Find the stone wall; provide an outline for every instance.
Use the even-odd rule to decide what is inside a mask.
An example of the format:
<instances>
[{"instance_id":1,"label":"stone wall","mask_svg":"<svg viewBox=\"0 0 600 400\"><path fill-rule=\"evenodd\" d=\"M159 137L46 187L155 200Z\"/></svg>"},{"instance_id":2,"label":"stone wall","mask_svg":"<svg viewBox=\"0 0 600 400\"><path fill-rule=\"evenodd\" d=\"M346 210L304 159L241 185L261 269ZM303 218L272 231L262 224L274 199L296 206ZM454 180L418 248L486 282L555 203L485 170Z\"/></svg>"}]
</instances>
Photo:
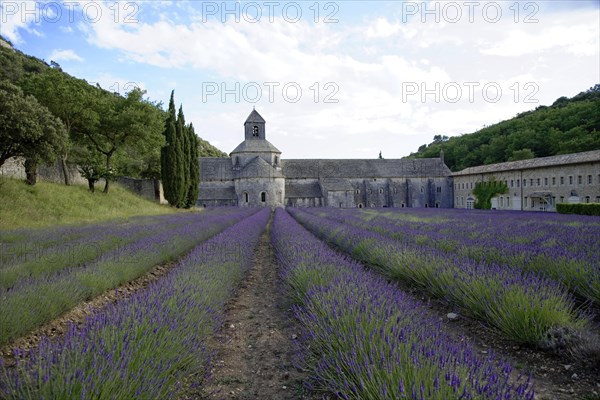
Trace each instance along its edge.
<instances>
[{"instance_id":1,"label":"stone wall","mask_svg":"<svg viewBox=\"0 0 600 400\"><path fill-rule=\"evenodd\" d=\"M57 161L54 165L42 165L38 166L38 179L48 182L57 183L64 183L63 169L61 163ZM7 177L24 180L26 177L24 165L24 158L14 158L7 160L0 168L0 175ZM67 164L68 174L72 183L75 184L83 184L87 185L87 180L83 178L77 169L77 165Z\"/></svg>"},{"instance_id":2,"label":"stone wall","mask_svg":"<svg viewBox=\"0 0 600 400\"><path fill-rule=\"evenodd\" d=\"M158 202L161 204L167 204L167 202L164 198L162 184L160 180L139 179L127 177L120 177L117 181L120 185L140 196L150 200Z\"/></svg>"},{"instance_id":3,"label":"stone wall","mask_svg":"<svg viewBox=\"0 0 600 400\"><path fill-rule=\"evenodd\" d=\"M120 185L145 198L165 204L167 203L164 198L162 187L160 180L148 180L123 177L116 180ZM64 183L64 178L62 166L59 161L52 165L40 165L38 168L38 179L42 181L61 184ZM11 158L4 163L0 168L0 176L24 180L26 177L23 158ZM84 185L88 186L88 181L82 177L78 170L76 165L68 164L68 173L72 184ZM96 183L97 188L105 183L103 179Z\"/></svg>"}]
</instances>

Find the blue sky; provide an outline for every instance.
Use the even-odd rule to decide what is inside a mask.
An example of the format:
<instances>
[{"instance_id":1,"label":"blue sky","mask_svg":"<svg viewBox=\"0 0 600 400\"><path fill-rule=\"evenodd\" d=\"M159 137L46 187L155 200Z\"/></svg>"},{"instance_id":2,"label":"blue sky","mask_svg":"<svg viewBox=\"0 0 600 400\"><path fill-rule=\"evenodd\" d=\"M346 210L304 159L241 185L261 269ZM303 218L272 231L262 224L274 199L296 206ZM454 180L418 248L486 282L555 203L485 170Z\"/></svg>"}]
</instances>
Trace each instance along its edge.
<instances>
[{"instance_id":1,"label":"blue sky","mask_svg":"<svg viewBox=\"0 0 600 400\"><path fill-rule=\"evenodd\" d=\"M548 105L561 96L572 96L600 82L600 1L275 1L214 2L210 1L1 1L0 6L0 33L22 51L48 61L57 61L66 72L111 90L125 92L134 84L145 89L150 100L166 103L173 88L178 105L182 102L187 120L193 122L199 135L229 153L243 138L242 124L254 105L267 122L267 138L282 151L282 158L376 158L380 150L387 159L408 155L437 134L453 136L473 131L541 105Z\"/></svg>"}]
</instances>

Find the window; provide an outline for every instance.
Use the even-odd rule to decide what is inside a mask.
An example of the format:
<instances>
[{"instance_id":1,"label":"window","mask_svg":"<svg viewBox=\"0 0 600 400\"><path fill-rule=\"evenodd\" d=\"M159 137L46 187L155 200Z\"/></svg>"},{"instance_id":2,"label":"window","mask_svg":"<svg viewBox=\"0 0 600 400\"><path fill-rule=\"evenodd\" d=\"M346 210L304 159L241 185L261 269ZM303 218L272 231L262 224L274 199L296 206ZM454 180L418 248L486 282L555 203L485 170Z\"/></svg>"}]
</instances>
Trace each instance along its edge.
<instances>
[{"instance_id":1,"label":"window","mask_svg":"<svg viewBox=\"0 0 600 400\"><path fill-rule=\"evenodd\" d=\"M552 196L551 201L551 205L555 205L556 203L556 196Z\"/></svg>"},{"instance_id":2,"label":"window","mask_svg":"<svg viewBox=\"0 0 600 400\"><path fill-rule=\"evenodd\" d=\"M552 177L552 185L555 186L556 184L556 177Z\"/></svg>"},{"instance_id":3,"label":"window","mask_svg":"<svg viewBox=\"0 0 600 400\"><path fill-rule=\"evenodd\" d=\"M582 177L580 174L578 177L578 184L581 185L582 183Z\"/></svg>"},{"instance_id":4,"label":"window","mask_svg":"<svg viewBox=\"0 0 600 400\"><path fill-rule=\"evenodd\" d=\"M457 195L456 200L456 205L460 204L459 203L459 198Z\"/></svg>"},{"instance_id":5,"label":"window","mask_svg":"<svg viewBox=\"0 0 600 400\"><path fill-rule=\"evenodd\" d=\"M504 198L502 197L499 198L500 202L500 207L504 207Z\"/></svg>"},{"instance_id":6,"label":"window","mask_svg":"<svg viewBox=\"0 0 600 400\"><path fill-rule=\"evenodd\" d=\"M541 178L537 178L537 186L541 186Z\"/></svg>"},{"instance_id":7,"label":"window","mask_svg":"<svg viewBox=\"0 0 600 400\"><path fill-rule=\"evenodd\" d=\"M379 190L380 195L381 193L382 195L384 191L381 187Z\"/></svg>"},{"instance_id":8,"label":"window","mask_svg":"<svg viewBox=\"0 0 600 400\"><path fill-rule=\"evenodd\" d=\"M473 188L474 183L472 181L470 184L470 189L474 189Z\"/></svg>"},{"instance_id":9,"label":"window","mask_svg":"<svg viewBox=\"0 0 600 400\"><path fill-rule=\"evenodd\" d=\"M401 203L401 208L405 208L406 204L405 206L405 203Z\"/></svg>"},{"instance_id":10,"label":"window","mask_svg":"<svg viewBox=\"0 0 600 400\"><path fill-rule=\"evenodd\" d=\"M569 185L573 185L573 176L569 176Z\"/></svg>"},{"instance_id":11,"label":"window","mask_svg":"<svg viewBox=\"0 0 600 400\"><path fill-rule=\"evenodd\" d=\"M278 163L279 159L278 161L278 156L274 156L274 164L277 165L278 165Z\"/></svg>"},{"instance_id":12,"label":"window","mask_svg":"<svg viewBox=\"0 0 600 400\"><path fill-rule=\"evenodd\" d=\"M595 202L598 203L600 203L600 196L596 196Z\"/></svg>"},{"instance_id":13,"label":"window","mask_svg":"<svg viewBox=\"0 0 600 400\"><path fill-rule=\"evenodd\" d=\"M343 204L341 201L339 204L339 208L343 208Z\"/></svg>"},{"instance_id":14,"label":"window","mask_svg":"<svg viewBox=\"0 0 600 400\"><path fill-rule=\"evenodd\" d=\"M440 203L438 202L435 203L435 208L440 208Z\"/></svg>"},{"instance_id":15,"label":"window","mask_svg":"<svg viewBox=\"0 0 600 400\"><path fill-rule=\"evenodd\" d=\"M526 187L527 185L527 180L525 179L523 179L523 187Z\"/></svg>"},{"instance_id":16,"label":"window","mask_svg":"<svg viewBox=\"0 0 600 400\"><path fill-rule=\"evenodd\" d=\"M548 178L546 178L548 177L544 178L544 186L548 186Z\"/></svg>"},{"instance_id":17,"label":"window","mask_svg":"<svg viewBox=\"0 0 600 400\"><path fill-rule=\"evenodd\" d=\"M517 180L517 187L520 187L520 180Z\"/></svg>"},{"instance_id":18,"label":"window","mask_svg":"<svg viewBox=\"0 0 600 400\"><path fill-rule=\"evenodd\" d=\"M422 185L420 189L421 193L424 193L424 188Z\"/></svg>"},{"instance_id":19,"label":"window","mask_svg":"<svg viewBox=\"0 0 600 400\"><path fill-rule=\"evenodd\" d=\"M532 177L530 180L530 185L532 188L534 184L534 180Z\"/></svg>"},{"instance_id":20,"label":"window","mask_svg":"<svg viewBox=\"0 0 600 400\"><path fill-rule=\"evenodd\" d=\"M266 202L266 194L265 192L261 192L261 202Z\"/></svg>"},{"instance_id":21,"label":"window","mask_svg":"<svg viewBox=\"0 0 600 400\"><path fill-rule=\"evenodd\" d=\"M589 184L591 185L593 181L592 179L592 175L588 175L588 184Z\"/></svg>"},{"instance_id":22,"label":"window","mask_svg":"<svg viewBox=\"0 0 600 400\"><path fill-rule=\"evenodd\" d=\"M393 190L393 193L396 193L394 194L398 193L398 188L395 187Z\"/></svg>"},{"instance_id":23,"label":"window","mask_svg":"<svg viewBox=\"0 0 600 400\"><path fill-rule=\"evenodd\" d=\"M363 208L363 204L361 203L359 203L358 206L358 208Z\"/></svg>"},{"instance_id":24,"label":"window","mask_svg":"<svg viewBox=\"0 0 600 400\"><path fill-rule=\"evenodd\" d=\"M360 189L356 189L355 193L358 194L360 194Z\"/></svg>"},{"instance_id":25,"label":"window","mask_svg":"<svg viewBox=\"0 0 600 400\"><path fill-rule=\"evenodd\" d=\"M560 185L564 185L564 178L562 175L560 178Z\"/></svg>"},{"instance_id":26,"label":"window","mask_svg":"<svg viewBox=\"0 0 600 400\"><path fill-rule=\"evenodd\" d=\"M244 197L244 202L247 203L249 202L249 196L248 192L245 192L243 193Z\"/></svg>"},{"instance_id":27,"label":"window","mask_svg":"<svg viewBox=\"0 0 600 400\"><path fill-rule=\"evenodd\" d=\"M513 188L514 186L514 180L511 179L510 183L510 187Z\"/></svg>"},{"instance_id":28,"label":"window","mask_svg":"<svg viewBox=\"0 0 600 400\"><path fill-rule=\"evenodd\" d=\"M528 205L528 197L524 197L524 207L527 207Z\"/></svg>"},{"instance_id":29,"label":"window","mask_svg":"<svg viewBox=\"0 0 600 400\"><path fill-rule=\"evenodd\" d=\"M255 137L259 137L259 130L258 126L253 126L252 136Z\"/></svg>"},{"instance_id":30,"label":"window","mask_svg":"<svg viewBox=\"0 0 600 400\"><path fill-rule=\"evenodd\" d=\"M590 203L591 198L589 197L591 196L586 196L585 199L585 203Z\"/></svg>"},{"instance_id":31,"label":"window","mask_svg":"<svg viewBox=\"0 0 600 400\"><path fill-rule=\"evenodd\" d=\"M437 194L438 193L442 193L442 189L439 185L436 189Z\"/></svg>"},{"instance_id":32,"label":"window","mask_svg":"<svg viewBox=\"0 0 600 400\"><path fill-rule=\"evenodd\" d=\"M560 203L564 203L564 196L560 196Z\"/></svg>"}]
</instances>

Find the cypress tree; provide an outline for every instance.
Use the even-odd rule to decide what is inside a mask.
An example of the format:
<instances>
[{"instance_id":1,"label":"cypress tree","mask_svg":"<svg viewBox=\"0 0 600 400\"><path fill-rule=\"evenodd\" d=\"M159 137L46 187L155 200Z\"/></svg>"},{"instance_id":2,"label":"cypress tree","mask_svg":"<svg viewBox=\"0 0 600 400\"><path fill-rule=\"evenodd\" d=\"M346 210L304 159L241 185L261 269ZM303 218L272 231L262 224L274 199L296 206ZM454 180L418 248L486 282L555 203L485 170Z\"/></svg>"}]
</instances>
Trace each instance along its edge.
<instances>
[{"instance_id":1,"label":"cypress tree","mask_svg":"<svg viewBox=\"0 0 600 400\"><path fill-rule=\"evenodd\" d=\"M165 123L165 128L164 133L165 139L165 144L161 150L161 176L164 194L165 199L173 206L177 205L175 185L175 175L177 158L176 149L177 145L176 140L176 119L174 97L174 91L172 91L169 103L168 114Z\"/></svg>"},{"instance_id":2,"label":"cypress tree","mask_svg":"<svg viewBox=\"0 0 600 400\"><path fill-rule=\"evenodd\" d=\"M178 207L183 207L188 208L187 204L188 202L188 194L190 182L190 170L189 166L190 162L190 151L189 138L187 132L187 128L185 124L185 119L182 106L180 106L177 117L176 130L177 137L180 144L181 179L180 186Z\"/></svg>"},{"instance_id":3,"label":"cypress tree","mask_svg":"<svg viewBox=\"0 0 600 400\"><path fill-rule=\"evenodd\" d=\"M187 199L187 207L193 207L197 202L198 197L199 175L198 144L197 138L192 122L187 127L186 131L189 139L190 156L189 171L190 180Z\"/></svg>"}]
</instances>

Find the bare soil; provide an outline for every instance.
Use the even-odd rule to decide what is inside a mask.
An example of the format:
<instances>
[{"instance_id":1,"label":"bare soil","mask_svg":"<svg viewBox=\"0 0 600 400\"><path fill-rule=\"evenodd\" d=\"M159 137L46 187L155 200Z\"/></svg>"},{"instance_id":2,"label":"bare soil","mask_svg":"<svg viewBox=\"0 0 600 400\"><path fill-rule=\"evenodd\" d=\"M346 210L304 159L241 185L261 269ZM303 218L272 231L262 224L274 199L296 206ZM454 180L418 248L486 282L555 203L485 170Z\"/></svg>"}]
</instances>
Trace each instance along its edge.
<instances>
[{"instance_id":1,"label":"bare soil","mask_svg":"<svg viewBox=\"0 0 600 400\"><path fill-rule=\"evenodd\" d=\"M277 270L277 266L270 240L270 227L261 235L257 249L254 255L253 266L239 287L235 296L226 306L222 328L212 340L211 344L216 351L210 372L210 376L196 396L188 396L187 399L265 399L291 400L308 399L328 399L328 395L320 396L307 392L302 383L306 377L306 373L295 368L293 362L296 352L294 342L298 335L298 329L290 311L285 307L286 302Z\"/></svg>"}]
</instances>

